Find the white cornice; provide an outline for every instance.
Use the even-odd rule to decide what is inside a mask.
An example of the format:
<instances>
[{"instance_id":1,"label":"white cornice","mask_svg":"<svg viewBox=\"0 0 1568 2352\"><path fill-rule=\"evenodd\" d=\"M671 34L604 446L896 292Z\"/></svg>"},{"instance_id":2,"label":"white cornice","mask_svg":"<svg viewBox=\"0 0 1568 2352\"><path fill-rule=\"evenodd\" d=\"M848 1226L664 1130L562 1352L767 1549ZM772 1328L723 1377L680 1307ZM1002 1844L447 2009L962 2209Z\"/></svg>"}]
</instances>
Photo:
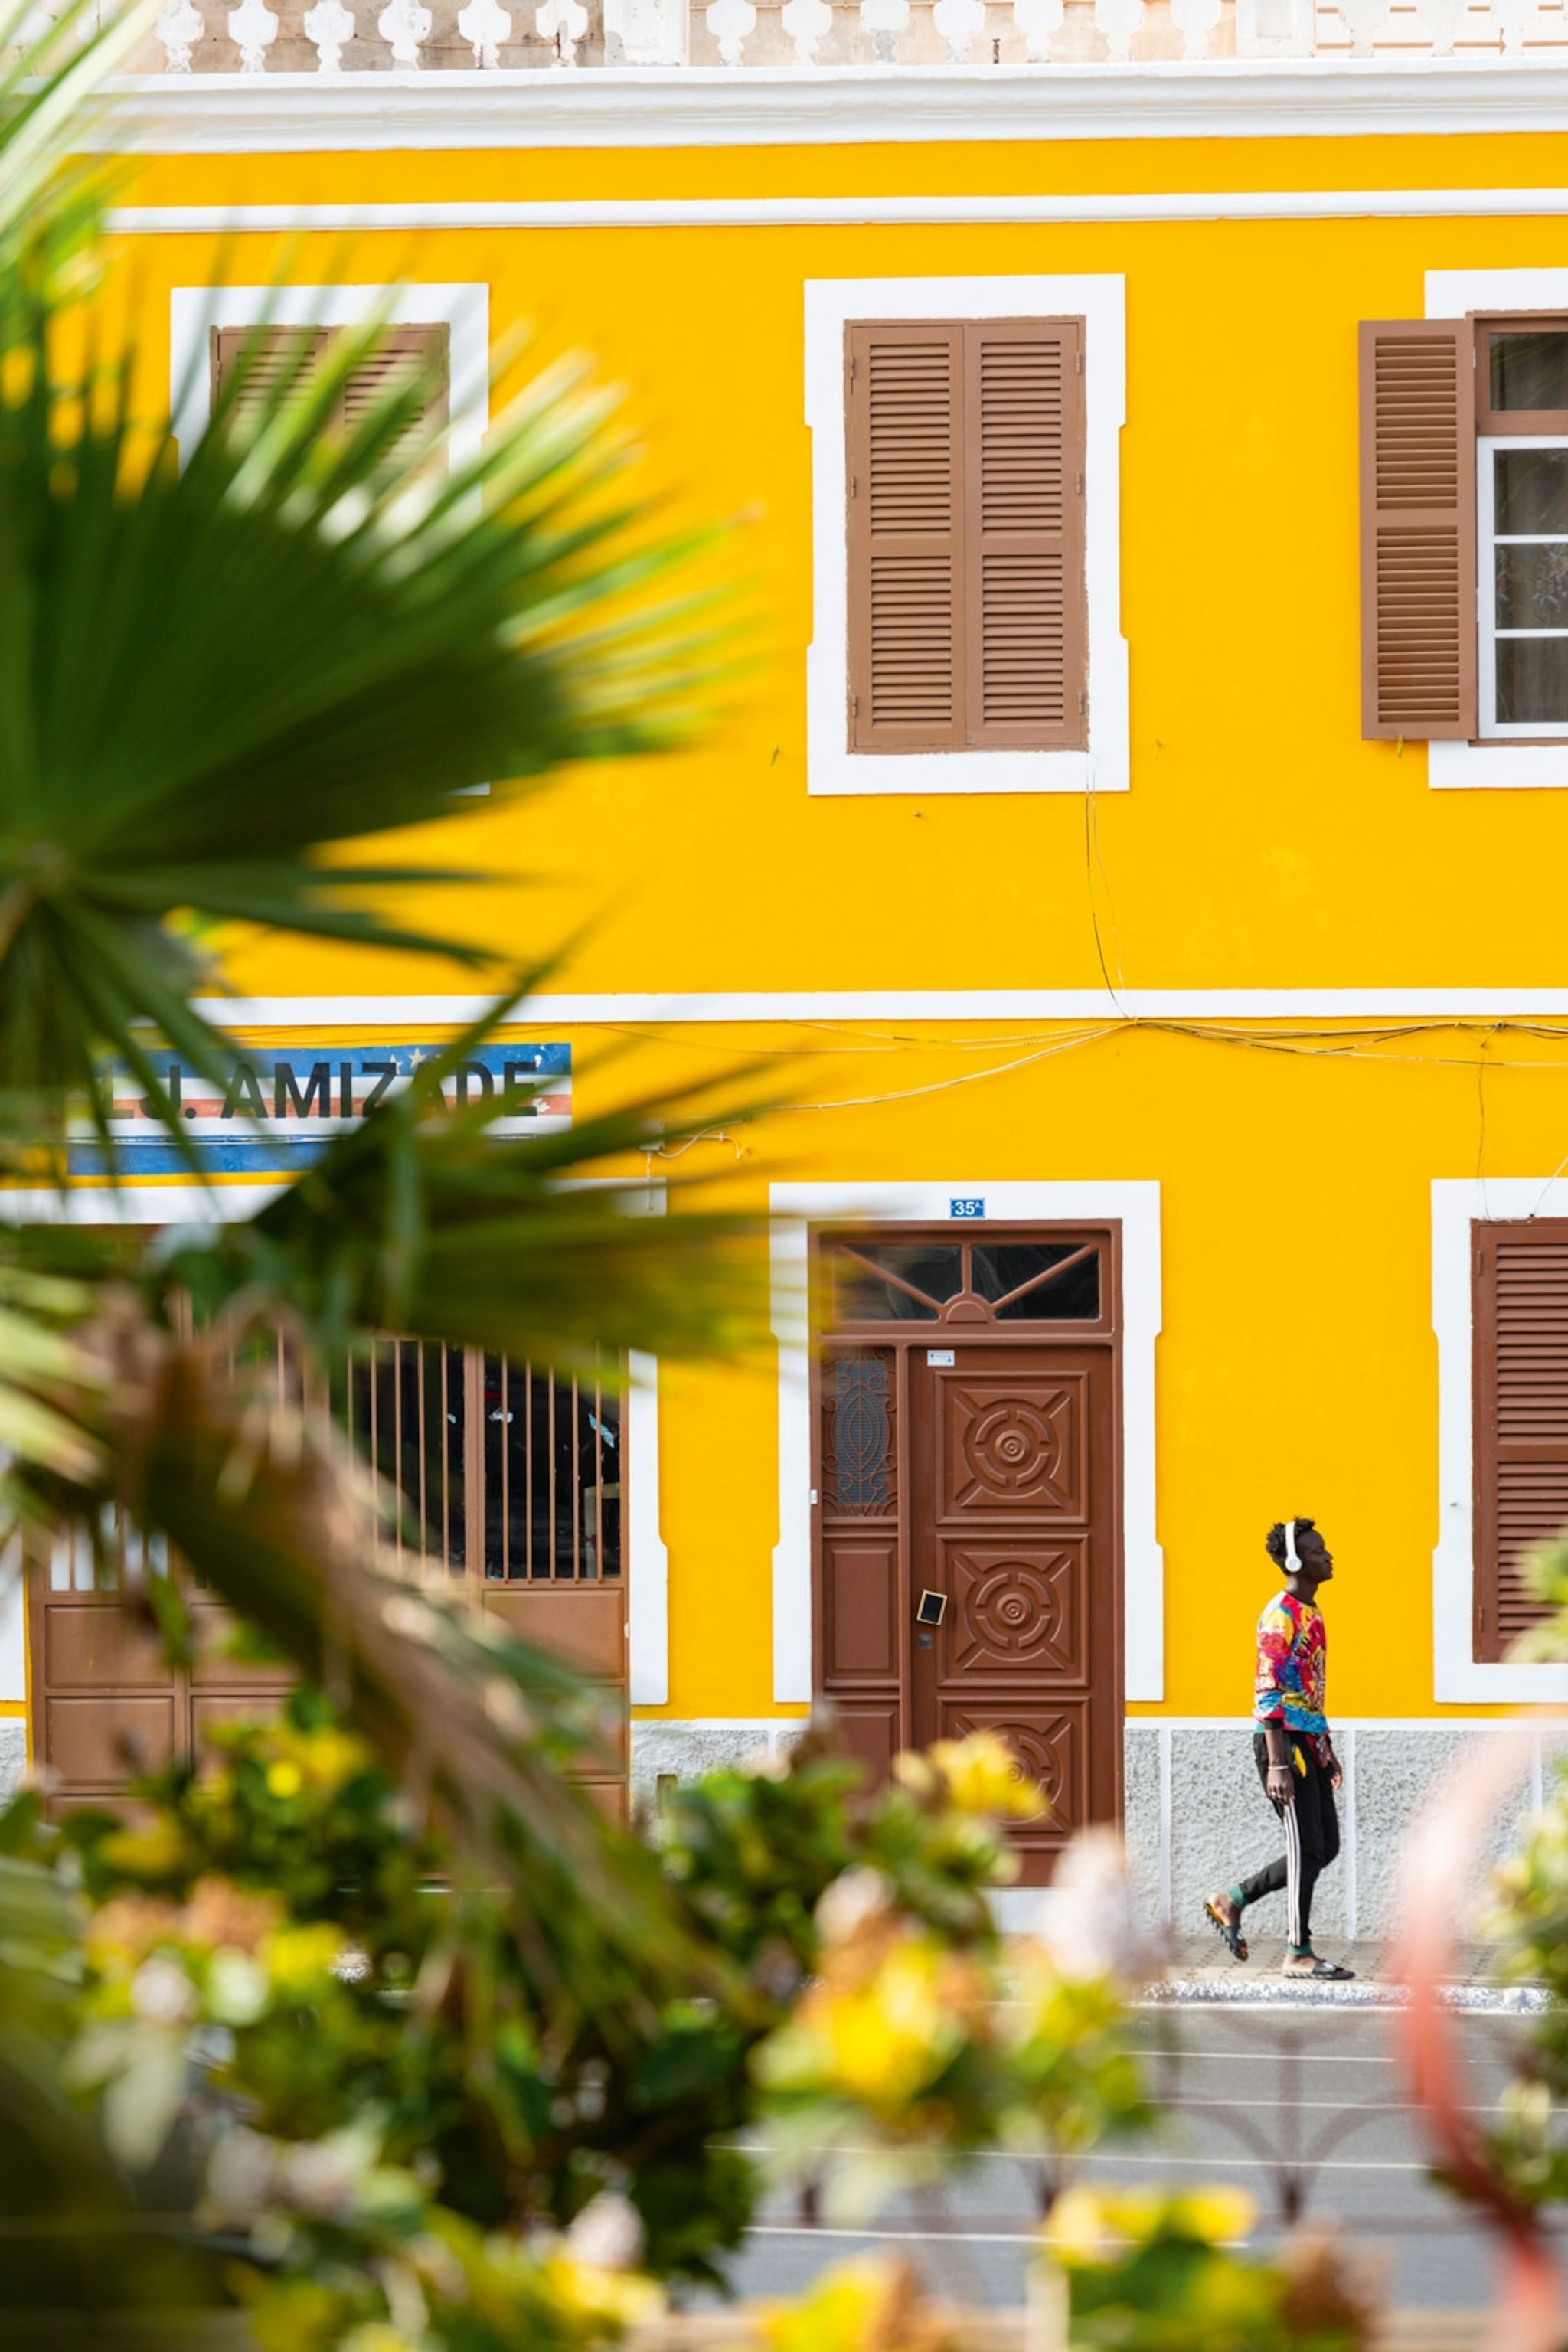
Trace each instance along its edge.
<instances>
[{"instance_id":1,"label":"white cornice","mask_svg":"<svg viewBox=\"0 0 1568 2352\"><path fill-rule=\"evenodd\" d=\"M648 148L1164 138L1335 136L1560 131L1568 129L1568 62L1433 60L1391 65L1375 59L835 69L588 68L577 72L446 70L412 74L124 77L117 84L100 146L162 154L451 149Z\"/></svg>"}]
</instances>

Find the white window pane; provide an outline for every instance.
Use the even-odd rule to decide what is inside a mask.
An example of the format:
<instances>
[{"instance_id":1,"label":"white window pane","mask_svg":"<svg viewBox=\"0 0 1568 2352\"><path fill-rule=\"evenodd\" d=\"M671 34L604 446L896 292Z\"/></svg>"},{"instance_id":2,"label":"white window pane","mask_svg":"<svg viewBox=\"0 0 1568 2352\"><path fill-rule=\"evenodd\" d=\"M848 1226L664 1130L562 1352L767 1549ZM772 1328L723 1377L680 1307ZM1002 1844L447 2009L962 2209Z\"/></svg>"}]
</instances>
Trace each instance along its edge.
<instances>
[{"instance_id":1,"label":"white window pane","mask_svg":"<svg viewBox=\"0 0 1568 2352\"><path fill-rule=\"evenodd\" d=\"M1499 544L1494 548L1497 626L1500 629L1550 629L1568 627L1568 540L1551 542Z\"/></svg>"},{"instance_id":2,"label":"white window pane","mask_svg":"<svg viewBox=\"0 0 1568 2352\"><path fill-rule=\"evenodd\" d=\"M1495 530L1500 535L1568 532L1568 447L1522 448L1495 452Z\"/></svg>"},{"instance_id":3,"label":"white window pane","mask_svg":"<svg viewBox=\"0 0 1568 2352\"><path fill-rule=\"evenodd\" d=\"M1531 723L1562 725L1568 722L1568 637L1548 638L1499 638L1496 643L1497 722L1505 726Z\"/></svg>"}]
</instances>

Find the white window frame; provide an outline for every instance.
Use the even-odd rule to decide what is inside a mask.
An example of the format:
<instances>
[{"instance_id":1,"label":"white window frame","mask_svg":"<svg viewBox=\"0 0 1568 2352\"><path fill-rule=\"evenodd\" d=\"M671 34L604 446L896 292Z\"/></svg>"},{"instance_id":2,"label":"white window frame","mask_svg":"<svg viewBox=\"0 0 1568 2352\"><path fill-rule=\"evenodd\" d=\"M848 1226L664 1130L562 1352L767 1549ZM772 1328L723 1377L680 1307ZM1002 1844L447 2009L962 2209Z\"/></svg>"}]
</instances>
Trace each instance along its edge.
<instances>
[{"instance_id":1,"label":"white window frame","mask_svg":"<svg viewBox=\"0 0 1568 2352\"><path fill-rule=\"evenodd\" d=\"M1509 740L1511 730L1500 730L1480 741L1433 741L1428 744L1428 784L1435 789L1568 789L1568 730L1563 741L1542 742L1542 728L1532 725L1521 730L1530 740ZM1426 316L1430 319L1463 318L1473 313L1513 314L1535 310L1568 312L1568 268L1430 271L1426 274ZM1478 660L1479 665L1481 728L1486 734L1485 714L1495 690L1495 670L1490 670L1492 590L1481 559L1490 549L1480 529L1482 509L1478 505L1477 560ZM1490 512L1489 485L1485 512Z\"/></svg>"},{"instance_id":2,"label":"white window frame","mask_svg":"<svg viewBox=\"0 0 1568 2352\"><path fill-rule=\"evenodd\" d=\"M807 657L807 789L812 795L1063 793L1126 791L1130 786L1128 647L1121 631L1120 430L1125 420L1125 278L1109 274L811 280L805 284L805 415L813 438L813 562L815 628ZM1089 749L852 752L847 740L847 478L843 335L851 320L1083 318L1086 445L1085 514Z\"/></svg>"},{"instance_id":3,"label":"white window frame","mask_svg":"<svg viewBox=\"0 0 1568 2352\"><path fill-rule=\"evenodd\" d=\"M328 285L179 287L170 292L170 412L181 450L188 449L205 430L211 415L211 372L207 355L210 330L266 325L330 328L362 325L380 315L390 325L446 325L448 331L448 462L456 470L478 458L489 420L489 287L485 281L414 285Z\"/></svg>"},{"instance_id":4,"label":"white window frame","mask_svg":"<svg viewBox=\"0 0 1568 2352\"><path fill-rule=\"evenodd\" d=\"M1437 1703L1518 1705L1568 1703L1568 1664L1513 1664L1478 1661L1474 1655L1475 1534L1474 1513L1474 1336L1471 1223L1568 1216L1568 1181L1559 1178L1434 1180L1432 1187L1433 1322L1437 1343L1439 1518L1433 1577L1434 1697Z\"/></svg>"},{"instance_id":5,"label":"white window frame","mask_svg":"<svg viewBox=\"0 0 1568 2352\"><path fill-rule=\"evenodd\" d=\"M1477 528L1479 655L1479 728L1481 738L1506 741L1516 737L1538 740L1548 736L1568 740L1568 722L1524 721L1500 722L1496 716L1496 646L1498 641L1494 552L1496 545L1494 454L1500 451L1553 449L1568 452L1568 435L1487 436L1478 439ZM1540 534L1536 543L1562 544L1568 534ZM1556 636L1568 642L1568 629L1552 632L1528 632L1529 635ZM1525 535L1510 534L1507 544L1520 543Z\"/></svg>"},{"instance_id":6,"label":"white window frame","mask_svg":"<svg viewBox=\"0 0 1568 2352\"><path fill-rule=\"evenodd\" d=\"M773 1564L773 1697L778 1706L813 1701L811 1340L805 1313L810 1229L821 1223L948 1223L953 1199L984 1200L987 1220L1043 1223L1117 1220L1121 1226L1121 1509L1124 1582L1123 1696L1125 1701L1159 1702L1163 1693L1163 1561L1155 1522L1155 1350L1162 1322L1162 1199L1160 1180L1000 1181L955 1177L938 1182L776 1183L771 1186L773 1326L778 1344L779 1534ZM984 1225L964 1223L963 1232L984 1233Z\"/></svg>"}]
</instances>

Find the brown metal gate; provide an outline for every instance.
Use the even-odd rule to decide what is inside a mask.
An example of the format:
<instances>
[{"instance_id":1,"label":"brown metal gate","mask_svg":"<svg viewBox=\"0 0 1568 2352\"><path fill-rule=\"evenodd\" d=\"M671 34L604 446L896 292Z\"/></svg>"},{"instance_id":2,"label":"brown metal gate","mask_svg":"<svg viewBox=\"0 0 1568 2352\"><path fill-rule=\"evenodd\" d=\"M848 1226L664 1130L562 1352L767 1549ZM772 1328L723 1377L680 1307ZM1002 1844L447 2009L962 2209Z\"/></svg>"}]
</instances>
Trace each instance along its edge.
<instances>
[{"instance_id":1,"label":"brown metal gate","mask_svg":"<svg viewBox=\"0 0 1568 2352\"><path fill-rule=\"evenodd\" d=\"M405 1517L394 1540L405 1560L416 1554L424 1575L502 1620L521 1637L562 1656L616 1696L616 1746L583 1774L605 1809L625 1818L627 1790L626 1485L620 1397L594 1381L571 1380L473 1350L388 1339L350 1365L331 1402L365 1454L405 1497ZM200 1749L205 1727L214 1719L265 1712L287 1685L287 1674L241 1663L232 1654L226 1612L119 1518L105 1527L99 1563L84 1536L63 1538L30 1574L28 1598L30 1710L36 1755L49 1769L58 1804L114 1798L136 1772ZM118 1593L132 1571L183 1578L195 1636L196 1663L189 1673L171 1671L153 1627L121 1606Z\"/></svg>"},{"instance_id":2,"label":"brown metal gate","mask_svg":"<svg viewBox=\"0 0 1568 2352\"><path fill-rule=\"evenodd\" d=\"M816 1255L824 1328L816 1412L816 1688L831 1701L843 1741L879 1779L899 1748L987 1727L999 1732L1051 1797L1050 1818L1016 1827L1022 1884L1045 1885L1064 1840L1085 1822L1121 1817L1122 1548L1120 1524L1119 1229L989 1225L909 1227L819 1238Z\"/></svg>"}]
</instances>

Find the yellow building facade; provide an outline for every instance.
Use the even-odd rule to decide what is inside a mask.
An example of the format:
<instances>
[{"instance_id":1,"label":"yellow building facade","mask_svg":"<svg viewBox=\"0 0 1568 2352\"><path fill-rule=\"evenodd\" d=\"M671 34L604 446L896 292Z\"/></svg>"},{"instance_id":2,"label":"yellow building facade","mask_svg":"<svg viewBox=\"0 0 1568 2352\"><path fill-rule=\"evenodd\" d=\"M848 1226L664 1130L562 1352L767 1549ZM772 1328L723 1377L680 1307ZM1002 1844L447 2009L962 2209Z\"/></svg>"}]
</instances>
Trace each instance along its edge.
<instances>
[{"instance_id":1,"label":"yellow building facade","mask_svg":"<svg viewBox=\"0 0 1568 2352\"><path fill-rule=\"evenodd\" d=\"M279 271L316 316L351 318L396 287L399 318L449 329L455 429L471 434L527 371L578 350L626 389L648 483L683 518L732 518L737 597L759 649L695 751L570 777L544 797L477 809L418 845L493 878L421 912L517 955L574 942L508 1036L568 1046L576 1110L703 1077L779 1108L727 1118L651 1179L696 1174L772 1215L774 1354L740 1369L663 1369L628 1416L633 1782L785 1743L827 1688L864 1749L985 1719L1010 1726L1069 1814L1125 1819L1150 1904L1189 1924L1200 1892L1269 1844L1247 1739L1255 1615L1279 1582L1261 1545L1272 1520L1311 1513L1332 1543L1330 1707L1350 1765L1348 1865L1323 1883L1322 1925L1364 1933L1386 1922L1398 1830L1479 1717L1568 1700L1568 1669L1506 1662L1513 1565L1528 1537L1568 1517L1568 1296L1551 1220L1568 1215L1568 693L1554 700L1555 509L1510 537L1472 415L1454 503L1481 537L1458 597L1478 587L1478 676L1512 678L1515 700L1363 733L1363 323L1511 320L1550 373L1554 318L1568 331L1568 76L1553 58L1295 56L1019 63L1014 12L994 9L1008 54L954 66L670 66L348 72L240 71L213 14L192 72L125 84L106 133L121 152L110 295L132 318L150 386L187 383L201 322L248 323ZM1083 638L1062 738L856 750L849 330L1070 320L1081 352L1081 545L1067 556ZM440 966L263 940L236 958L229 1018L245 1039L342 1058L371 1038L449 1035L475 1002ZM798 1337L798 1281L816 1251L839 1336L815 1369ZM1526 662L1491 593L1508 565L1535 635ZM1517 443L1546 457L1568 423L1538 397ZM1074 1252L1098 1285L1061 1308Z\"/></svg>"}]
</instances>

